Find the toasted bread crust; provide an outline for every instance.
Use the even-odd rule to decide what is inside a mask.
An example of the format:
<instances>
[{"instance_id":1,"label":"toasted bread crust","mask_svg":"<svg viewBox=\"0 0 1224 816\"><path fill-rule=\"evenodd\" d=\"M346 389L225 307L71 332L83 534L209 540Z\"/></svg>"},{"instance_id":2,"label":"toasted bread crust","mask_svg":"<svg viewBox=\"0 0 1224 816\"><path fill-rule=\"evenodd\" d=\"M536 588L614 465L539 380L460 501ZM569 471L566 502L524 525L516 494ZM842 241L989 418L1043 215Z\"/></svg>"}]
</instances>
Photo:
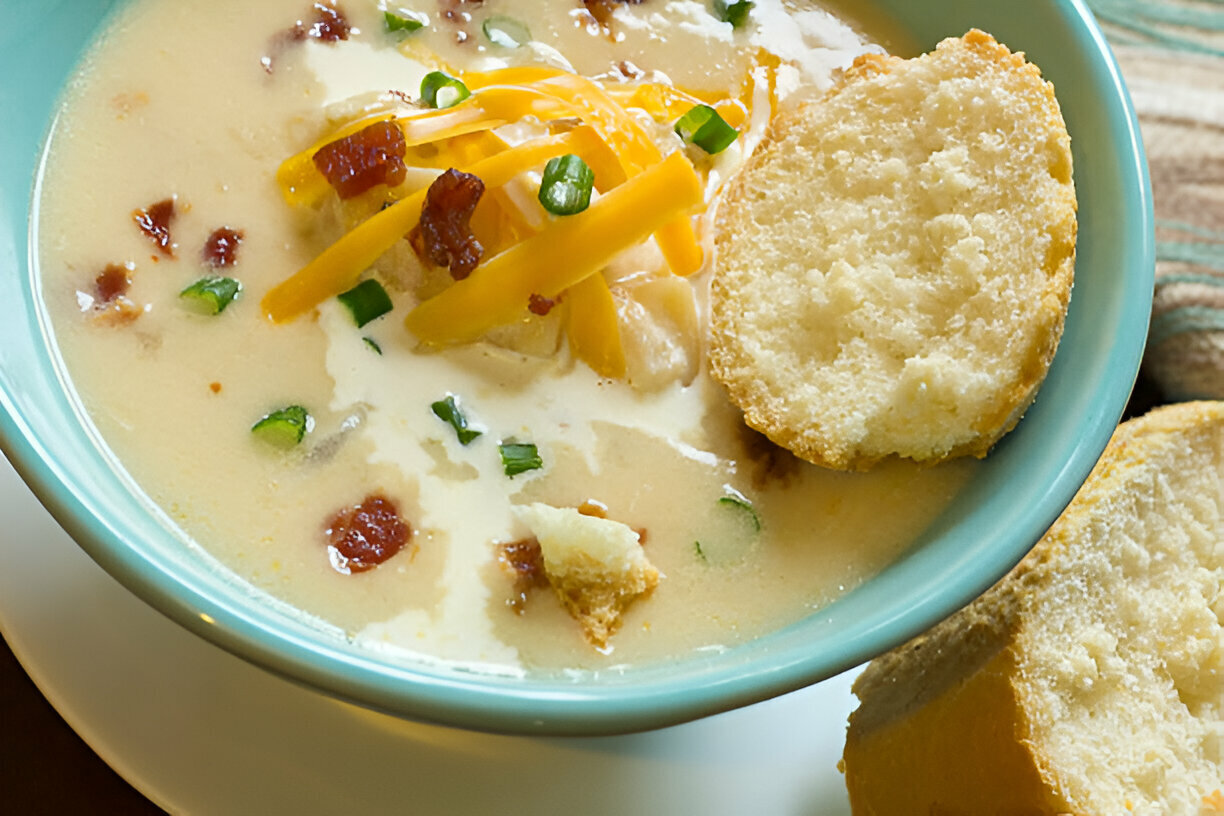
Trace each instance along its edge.
<instances>
[{"instance_id":1,"label":"toasted bread crust","mask_svg":"<svg viewBox=\"0 0 1224 816\"><path fill-rule=\"evenodd\" d=\"M1211 655L1224 630L1212 609L1224 562L1218 552L1224 460L1224 402L1171 405L1121 425L1074 501L1021 563L981 597L923 635L873 661L854 683L861 705L851 716L843 760L854 813L966 812L977 813L1186 813L1213 812L1222 770L1212 744L1221 719L1213 704L1224 692Z\"/></svg>"},{"instance_id":2,"label":"toasted bread crust","mask_svg":"<svg viewBox=\"0 0 1224 816\"><path fill-rule=\"evenodd\" d=\"M894 454L927 463L964 455L984 456L1000 437L1015 426L1045 377L1061 336L1072 285L1076 225L1069 139L1053 89L1025 59L976 29L912 61L870 53L857 59L830 94L779 114L760 148L732 182L719 213L711 304L711 367L751 426L804 459L835 469L861 469ZM1012 192L1034 199L1008 202Z\"/></svg>"}]
</instances>

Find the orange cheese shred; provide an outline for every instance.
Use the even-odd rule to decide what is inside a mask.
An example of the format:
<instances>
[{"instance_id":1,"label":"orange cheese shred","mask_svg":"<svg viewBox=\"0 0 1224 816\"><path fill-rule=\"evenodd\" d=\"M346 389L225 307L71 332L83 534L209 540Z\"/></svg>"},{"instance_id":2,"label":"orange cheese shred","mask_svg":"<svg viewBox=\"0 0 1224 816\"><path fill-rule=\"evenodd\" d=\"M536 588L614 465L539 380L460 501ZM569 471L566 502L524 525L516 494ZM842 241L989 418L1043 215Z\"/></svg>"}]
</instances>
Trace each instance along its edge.
<instances>
[{"instance_id":1,"label":"orange cheese shred","mask_svg":"<svg viewBox=\"0 0 1224 816\"><path fill-rule=\"evenodd\" d=\"M314 206L325 196L330 187L314 166L313 156L323 146L356 133L374 123L394 119L402 131L406 147L411 148L477 132L484 132L527 117L535 117L545 120L576 115L572 106L552 95L530 87L510 87L501 86L487 88L450 108L428 111L410 116L398 117L389 112L363 118L346 125L310 147L286 159L278 168L277 181L286 202L294 206Z\"/></svg>"},{"instance_id":2,"label":"orange cheese shred","mask_svg":"<svg viewBox=\"0 0 1224 816\"><path fill-rule=\"evenodd\" d=\"M576 215L554 218L542 231L478 266L471 275L412 309L405 321L407 328L428 345L475 341L491 328L524 319L532 294L550 298L603 269L617 254L638 243L671 221L685 219L703 204L703 191L691 164L682 153L676 152L597 199L588 209Z\"/></svg>"},{"instance_id":3,"label":"orange cheese shred","mask_svg":"<svg viewBox=\"0 0 1224 816\"><path fill-rule=\"evenodd\" d=\"M268 291L260 302L263 312L274 322L287 322L356 284L362 273L418 224L426 190L420 190L379 212L346 234L300 270ZM477 162L465 170L481 178L487 189L500 187L521 173L540 166L549 159L575 150L579 139L571 134L560 134L526 142Z\"/></svg>"},{"instance_id":4,"label":"orange cheese shred","mask_svg":"<svg viewBox=\"0 0 1224 816\"><path fill-rule=\"evenodd\" d=\"M615 301L603 274L592 274L565 290L566 318L566 331L572 353L598 374L606 378L618 379L624 376L626 369L626 359L620 335Z\"/></svg>"},{"instance_id":5,"label":"orange cheese shred","mask_svg":"<svg viewBox=\"0 0 1224 816\"><path fill-rule=\"evenodd\" d=\"M536 87L549 90L583 111L580 115L584 122L592 126L616 154L626 175L630 177L661 161L662 156L658 148L639 123L598 85L589 79L573 74L562 74L539 83ZM704 255L691 224L687 214L672 223L666 223L654 236L670 268L675 274L686 276L700 269L704 261ZM696 171L686 162L696 183Z\"/></svg>"}]
</instances>

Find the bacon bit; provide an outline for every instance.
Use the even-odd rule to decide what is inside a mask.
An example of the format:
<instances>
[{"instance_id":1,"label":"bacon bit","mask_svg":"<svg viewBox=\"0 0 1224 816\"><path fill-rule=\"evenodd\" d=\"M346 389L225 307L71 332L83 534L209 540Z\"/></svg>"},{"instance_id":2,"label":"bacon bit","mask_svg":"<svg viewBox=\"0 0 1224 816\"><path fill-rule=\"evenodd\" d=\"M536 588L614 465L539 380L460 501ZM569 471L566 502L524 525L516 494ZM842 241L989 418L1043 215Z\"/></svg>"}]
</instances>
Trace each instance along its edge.
<instances>
[{"instance_id":1,"label":"bacon bit","mask_svg":"<svg viewBox=\"0 0 1224 816\"><path fill-rule=\"evenodd\" d=\"M325 532L329 540L329 554L332 565L338 571L345 574L364 572L386 561L400 551L411 538L412 529L399 515L397 506L380 492L368 496L359 504L341 509L327 523Z\"/></svg>"},{"instance_id":2,"label":"bacon bit","mask_svg":"<svg viewBox=\"0 0 1224 816\"><path fill-rule=\"evenodd\" d=\"M436 266L449 268L452 278L459 280L466 278L481 260L483 248L471 231L470 218L484 191L484 183L479 177L451 168L440 175L432 184L427 192L418 227L420 241L424 250L424 259ZM417 242L410 236L415 248Z\"/></svg>"},{"instance_id":3,"label":"bacon bit","mask_svg":"<svg viewBox=\"0 0 1224 816\"><path fill-rule=\"evenodd\" d=\"M308 26L304 21L298 20L293 30L297 39L311 38L326 42L335 42L349 39L351 27L344 15L332 4L317 2L313 6L315 14L313 21Z\"/></svg>"},{"instance_id":4,"label":"bacon bit","mask_svg":"<svg viewBox=\"0 0 1224 816\"><path fill-rule=\"evenodd\" d=\"M207 265L214 268L227 267L235 264L238 247L242 242L244 235L242 231L233 229L229 227L220 227L212 232L206 240L201 253L202 260Z\"/></svg>"},{"instance_id":5,"label":"bacon bit","mask_svg":"<svg viewBox=\"0 0 1224 816\"><path fill-rule=\"evenodd\" d=\"M219 382L211 382L209 386L210 391L215 394L220 393L222 389L222 384Z\"/></svg>"},{"instance_id":6,"label":"bacon bit","mask_svg":"<svg viewBox=\"0 0 1224 816\"><path fill-rule=\"evenodd\" d=\"M530 312L539 316L546 316L554 307L559 301L559 299L551 299L535 293L532 293L529 298L528 308Z\"/></svg>"},{"instance_id":7,"label":"bacon bit","mask_svg":"<svg viewBox=\"0 0 1224 816\"><path fill-rule=\"evenodd\" d=\"M578 506L577 510L581 515L604 519L608 518L608 507L603 503L594 499L588 499Z\"/></svg>"},{"instance_id":8,"label":"bacon bit","mask_svg":"<svg viewBox=\"0 0 1224 816\"><path fill-rule=\"evenodd\" d=\"M176 215L175 204L175 199L171 197L152 204L145 208L133 211L132 215L133 219L143 234L152 240L162 254L168 257L174 257L174 246L170 232L170 224Z\"/></svg>"},{"instance_id":9,"label":"bacon bit","mask_svg":"<svg viewBox=\"0 0 1224 816\"><path fill-rule=\"evenodd\" d=\"M309 38L325 42L334 42L348 39L351 27L346 18L334 4L317 2L313 4L314 17L311 21L299 20L291 27L275 35L270 39L267 52L260 58L260 63L266 73L272 74L275 63L288 46L301 42Z\"/></svg>"},{"instance_id":10,"label":"bacon bit","mask_svg":"<svg viewBox=\"0 0 1224 816\"><path fill-rule=\"evenodd\" d=\"M392 187L402 184L406 176L406 146L403 134L398 125L388 121L371 125L356 133L325 145L314 154L313 161L316 167L336 191L341 199L350 199L382 184Z\"/></svg>"},{"instance_id":11,"label":"bacon bit","mask_svg":"<svg viewBox=\"0 0 1224 816\"><path fill-rule=\"evenodd\" d=\"M131 280L131 274L134 270L131 264L109 264L95 278L92 293L78 291L77 298L82 311L93 314L98 323L114 326L124 325L132 322L143 314L144 310L131 301L127 296Z\"/></svg>"},{"instance_id":12,"label":"bacon bit","mask_svg":"<svg viewBox=\"0 0 1224 816\"><path fill-rule=\"evenodd\" d=\"M126 295L130 287L132 270L129 266L111 263L107 265L103 271L95 277L95 302L99 304L110 304L117 298Z\"/></svg>"},{"instance_id":13,"label":"bacon bit","mask_svg":"<svg viewBox=\"0 0 1224 816\"><path fill-rule=\"evenodd\" d=\"M461 44L468 41L473 36L468 27L472 20L472 13L462 10L466 6L480 7L484 0L439 0L439 7L441 18L455 26L455 41Z\"/></svg>"},{"instance_id":14,"label":"bacon bit","mask_svg":"<svg viewBox=\"0 0 1224 816\"><path fill-rule=\"evenodd\" d=\"M530 592L536 588L548 585L541 548L537 539L532 537L517 541L499 544L497 560L514 579L511 598L507 599L507 605L519 614L523 614Z\"/></svg>"},{"instance_id":15,"label":"bacon bit","mask_svg":"<svg viewBox=\"0 0 1224 816\"><path fill-rule=\"evenodd\" d=\"M612 35L613 12L618 5L626 4L633 5L641 4L645 0L582 0L585 9L599 26L605 34Z\"/></svg>"}]
</instances>

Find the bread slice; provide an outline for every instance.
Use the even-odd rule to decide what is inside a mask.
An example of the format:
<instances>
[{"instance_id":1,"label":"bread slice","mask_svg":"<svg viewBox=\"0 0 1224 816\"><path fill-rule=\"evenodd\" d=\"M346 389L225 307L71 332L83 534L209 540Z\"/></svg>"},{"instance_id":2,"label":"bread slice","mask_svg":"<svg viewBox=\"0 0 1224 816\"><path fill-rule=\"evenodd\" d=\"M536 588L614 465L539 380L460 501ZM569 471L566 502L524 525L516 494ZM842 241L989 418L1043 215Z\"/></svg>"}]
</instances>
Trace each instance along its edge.
<instances>
[{"instance_id":1,"label":"bread slice","mask_svg":"<svg viewBox=\"0 0 1224 816\"><path fill-rule=\"evenodd\" d=\"M1076 206L1068 135L1052 87L1031 63L975 29L912 61L869 54L858 59L830 95L779 114L764 143L733 181L719 210L711 299L712 368L752 426L806 460L838 469L864 468L891 454L926 462L962 455L982 456L1017 422L1039 388L1059 341L1072 285L1076 231Z\"/></svg>"},{"instance_id":2,"label":"bread slice","mask_svg":"<svg viewBox=\"0 0 1224 816\"><path fill-rule=\"evenodd\" d=\"M516 508L519 519L529 527L541 546L545 575L563 606L580 625L587 640L598 649L606 648L610 637L620 626L624 611L636 600L650 593L658 583L659 573L646 556L637 533L627 525L613 520L585 515L572 508L560 508L541 503L533 503Z\"/></svg>"},{"instance_id":3,"label":"bread slice","mask_svg":"<svg viewBox=\"0 0 1224 816\"><path fill-rule=\"evenodd\" d=\"M1224 403L1188 403L1159 409L1121 426L1073 502L1021 564L981 597L922 636L872 662L854 684L861 706L851 715L842 765L855 814L1224 814L1224 679Z\"/></svg>"}]
</instances>

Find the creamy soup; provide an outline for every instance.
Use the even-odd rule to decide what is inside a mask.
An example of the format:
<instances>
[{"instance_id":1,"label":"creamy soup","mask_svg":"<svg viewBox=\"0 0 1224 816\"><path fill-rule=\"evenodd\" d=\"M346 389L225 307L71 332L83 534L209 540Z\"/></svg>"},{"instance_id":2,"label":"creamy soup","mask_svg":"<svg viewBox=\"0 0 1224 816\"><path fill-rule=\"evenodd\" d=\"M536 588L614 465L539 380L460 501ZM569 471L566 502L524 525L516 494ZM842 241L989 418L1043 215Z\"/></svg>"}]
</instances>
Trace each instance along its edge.
<instances>
[{"instance_id":1,"label":"creamy soup","mask_svg":"<svg viewBox=\"0 0 1224 816\"><path fill-rule=\"evenodd\" d=\"M799 461L747 430L704 363L704 303L718 194L781 107L828 86L836 70L881 40L824 7L766 0L747 6L654 0L639 3L515 0L340 1L337 8L296 0L135 1L126 6L86 60L53 130L39 201L40 292L70 379L104 444L184 538L254 586L374 650L501 673L608 669L726 648L797 620L837 599L896 558L956 495L973 466L887 462L868 473L831 473ZM578 558L614 584L627 557L651 579L618 595L610 628L595 632L565 595L551 559ZM504 184L490 182L460 234L482 245L475 269L463 270L462 251L440 239L457 208L432 199L444 170L495 166L510 165ZM587 210L559 215L540 205L548 155L518 167L510 159L552 139L595 171ZM375 280L374 312L384 292L392 309L358 327L361 310L345 292ZM489 271L544 276L510 303L501 282L484 301ZM712 143L687 112L717 113ZM559 193L583 195L581 173L561 177ZM432 74L437 96L423 105L422 80ZM568 236L566 223L605 225ZM565 518L560 533L540 519Z\"/></svg>"}]
</instances>

